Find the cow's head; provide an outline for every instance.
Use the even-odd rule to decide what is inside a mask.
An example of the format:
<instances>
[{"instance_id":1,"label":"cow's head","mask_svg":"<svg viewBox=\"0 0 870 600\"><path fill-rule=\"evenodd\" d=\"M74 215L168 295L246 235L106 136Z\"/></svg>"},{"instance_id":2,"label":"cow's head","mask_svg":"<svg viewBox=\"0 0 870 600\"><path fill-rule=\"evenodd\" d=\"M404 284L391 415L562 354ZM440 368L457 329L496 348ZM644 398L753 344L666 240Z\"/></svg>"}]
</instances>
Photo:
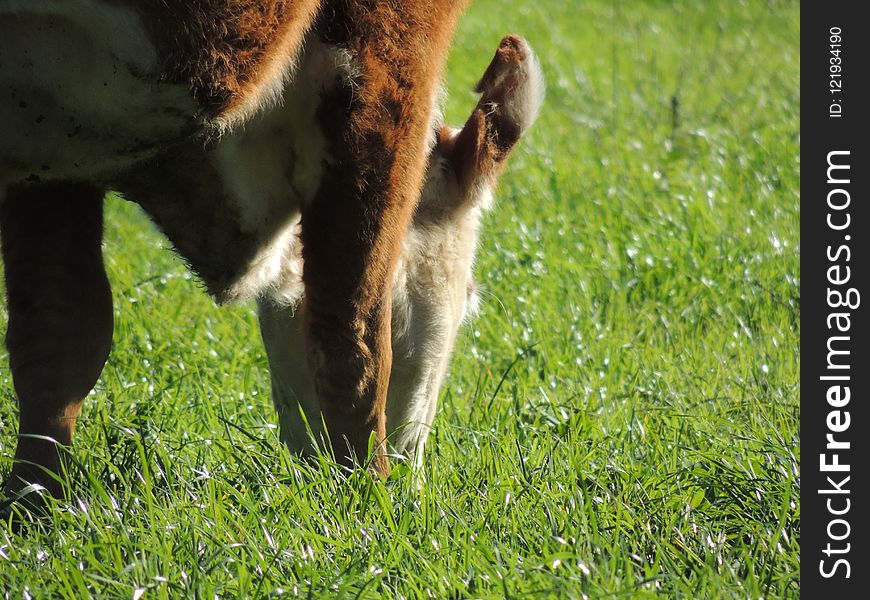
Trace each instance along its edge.
<instances>
[{"instance_id":1,"label":"cow's head","mask_svg":"<svg viewBox=\"0 0 870 600\"><path fill-rule=\"evenodd\" d=\"M543 79L538 62L527 42L516 36L506 36L476 89L482 97L461 130L441 125L430 154L425 182L396 272L393 292L392 323L393 362L387 409L388 440L394 452L420 463L421 451L435 414L437 399L459 327L465 318L475 311L478 300L472 273L482 216L491 205L497 176L505 166L509 153L535 119L543 98ZM263 336L272 369L273 399L280 417L282 438L291 450L304 451L323 433L320 411L304 352L304 310L263 299L259 307ZM292 270L301 274L301 263Z\"/></svg>"}]
</instances>

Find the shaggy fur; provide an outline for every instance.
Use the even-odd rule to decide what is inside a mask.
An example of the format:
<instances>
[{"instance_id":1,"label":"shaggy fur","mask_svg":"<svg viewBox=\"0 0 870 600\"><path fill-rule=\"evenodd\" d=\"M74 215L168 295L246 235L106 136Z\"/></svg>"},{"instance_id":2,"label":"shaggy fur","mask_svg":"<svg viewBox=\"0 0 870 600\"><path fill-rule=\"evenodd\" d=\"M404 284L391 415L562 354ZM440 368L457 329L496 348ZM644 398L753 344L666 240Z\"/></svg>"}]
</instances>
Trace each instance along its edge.
<instances>
[{"instance_id":1,"label":"shaggy fur","mask_svg":"<svg viewBox=\"0 0 870 600\"><path fill-rule=\"evenodd\" d=\"M274 103L280 95L281 88L292 72L305 35L313 23L320 4L318 0L118 0L120 4L129 6L140 14L155 44L161 60L162 76L166 81L187 85L207 120L222 133L247 118L259 108Z\"/></svg>"}]
</instances>

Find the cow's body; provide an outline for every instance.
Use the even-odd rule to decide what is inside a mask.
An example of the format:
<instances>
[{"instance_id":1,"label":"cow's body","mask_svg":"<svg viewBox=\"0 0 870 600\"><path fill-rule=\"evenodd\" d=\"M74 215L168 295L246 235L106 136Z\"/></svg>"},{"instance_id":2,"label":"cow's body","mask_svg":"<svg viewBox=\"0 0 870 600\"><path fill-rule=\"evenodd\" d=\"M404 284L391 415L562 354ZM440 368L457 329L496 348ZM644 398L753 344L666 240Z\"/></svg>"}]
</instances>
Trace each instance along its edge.
<instances>
[{"instance_id":1,"label":"cow's body","mask_svg":"<svg viewBox=\"0 0 870 600\"><path fill-rule=\"evenodd\" d=\"M408 328L407 314L391 315L394 274L423 175L427 150L434 145L435 95L450 33L461 2L313 2L95 0L33 2L0 0L0 120L13 126L0 139L0 220L10 313L7 346L21 412L21 438L7 492L35 479L57 493L57 483L42 470L57 471L57 452L44 436L68 445L82 399L98 377L112 340L111 298L100 255L102 192L113 188L143 206L220 301L257 297L273 375L273 390L288 445L306 448L283 390L291 381L326 424L339 461L365 454L371 433L383 441L386 435L386 398L391 364L390 323ZM455 331L454 325L448 345L440 349L426 394L437 391ZM409 294L407 267L401 267L396 295ZM384 474L387 467L383 446L375 453L373 467ZM419 396L420 377L401 384ZM491 172L478 169L473 180L491 182ZM428 425L435 407L427 400L422 410ZM486 157L487 170L501 163L504 157ZM401 446L411 455L417 441Z\"/></svg>"}]
</instances>

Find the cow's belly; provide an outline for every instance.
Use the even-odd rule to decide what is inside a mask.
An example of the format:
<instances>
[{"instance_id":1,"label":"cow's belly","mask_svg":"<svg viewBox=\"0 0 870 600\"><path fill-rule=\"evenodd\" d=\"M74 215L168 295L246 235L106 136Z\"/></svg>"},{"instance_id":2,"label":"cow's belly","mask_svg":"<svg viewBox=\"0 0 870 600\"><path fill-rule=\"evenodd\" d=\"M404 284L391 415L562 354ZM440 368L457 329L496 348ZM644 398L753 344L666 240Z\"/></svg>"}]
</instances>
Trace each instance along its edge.
<instances>
[{"instance_id":1,"label":"cow's belly","mask_svg":"<svg viewBox=\"0 0 870 600\"><path fill-rule=\"evenodd\" d=\"M0 187L21 180L72 178L93 180L147 156L158 146L179 138L196 127L196 105L183 86L158 83L159 66L157 54L136 14L131 10L94 1L65 1L0 0L0 183Z\"/></svg>"},{"instance_id":2,"label":"cow's belly","mask_svg":"<svg viewBox=\"0 0 870 600\"><path fill-rule=\"evenodd\" d=\"M299 241L301 207L315 199L330 160L330 141L324 133L318 113L321 100L350 76L349 61L342 51L311 40L277 105L266 107L241 126L219 138L207 151L196 139L163 151L156 158L122 174L116 183L123 194L141 205L155 220L179 252L200 276L211 294L221 301L234 301L269 295L283 305L296 303L302 296L302 260Z\"/></svg>"}]
</instances>

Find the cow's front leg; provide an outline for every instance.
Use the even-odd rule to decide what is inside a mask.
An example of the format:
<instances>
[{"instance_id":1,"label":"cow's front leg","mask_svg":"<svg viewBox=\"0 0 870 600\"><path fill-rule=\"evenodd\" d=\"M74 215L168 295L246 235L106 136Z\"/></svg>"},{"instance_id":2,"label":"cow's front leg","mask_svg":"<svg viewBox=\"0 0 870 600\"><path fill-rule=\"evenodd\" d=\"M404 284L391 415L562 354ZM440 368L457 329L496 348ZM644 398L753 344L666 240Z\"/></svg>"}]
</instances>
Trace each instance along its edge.
<instances>
[{"instance_id":1,"label":"cow's front leg","mask_svg":"<svg viewBox=\"0 0 870 600\"><path fill-rule=\"evenodd\" d=\"M5 270L9 318L6 339L12 375L20 412L19 438L12 471L6 483L4 493L11 496L29 483L39 483L56 496L60 495L61 462L57 444L70 445L82 402L97 380L110 350L113 328L111 293L103 265L101 248L103 191L86 183L53 183L42 185L17 186L9 189L0 209L0 237Z\"/></svg>"},{"instance_id":2,"label":"cow's front leg","mask_svg":"<svg viewBox=\"0 0 870 600\"><path fill-rule=\"evenodd\" d=\"M391 300L393 276L403 239L420 190L435 89L447 51L450 35L462 2L408 3L336 3L315 28L322 41L346 53L350 74L339 90L322 95L318 121L327 138L328 157L320 188L313 200L303 205L302 216L307 352L324 419L337 459L346 463L366 456L372 432L379 442L372 466L384 476L388 469L385 450L385 405L391 365Z\"/></svg>"},{"instance_id":3,"label":"cow's front leg","mask_svg":"<svg viewBox=\"0 0 870 600\"><path fill-rule=\"evenodd\" d=\"M392 186L363 187L360 193L354 193L356 184L334 191L328 198L319 198L303 211L302 224L305 294L305 321L308 359L323 417L337 461L350 465L354 459L365 460L371 433L376 435L378 446L373 458L373 468L382 475L387 475L388 466L383 445L386 431L385 406L392 358L390 333L392 280L394 268L414 199ZM355 168L362 180L375 174L362 172L364 159L384 165L383 158L361 157Z\"/></svg>"}]
</instances>

